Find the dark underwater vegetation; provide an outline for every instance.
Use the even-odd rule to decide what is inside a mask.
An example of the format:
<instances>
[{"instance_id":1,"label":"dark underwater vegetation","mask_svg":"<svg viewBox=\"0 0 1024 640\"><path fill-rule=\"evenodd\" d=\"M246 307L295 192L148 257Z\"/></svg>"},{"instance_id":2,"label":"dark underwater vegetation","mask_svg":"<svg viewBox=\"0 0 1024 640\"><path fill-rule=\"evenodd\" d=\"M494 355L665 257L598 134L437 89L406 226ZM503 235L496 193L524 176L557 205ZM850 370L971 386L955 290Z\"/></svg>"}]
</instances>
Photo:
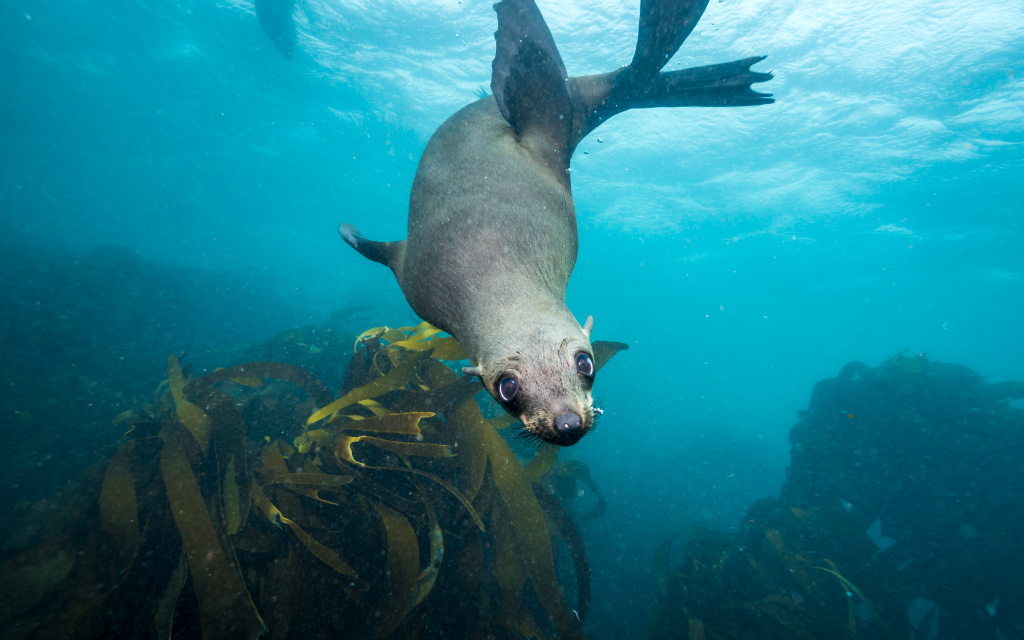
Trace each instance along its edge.
<instances>
[{"instance_id":1,"label":"dark underwater vegetation","mask_svg":"<svg viewBox=\"0 0 1024 640\"><path fill-rule=\"evenodd\" d=\"M571 165L581 243L566 302L580 320L595 315L595 339L630 346L603 364L594 391L605 413L594 432L563 452L526 442L493 401L456 376L458 348L421 326L386 269L354 255L335 232L345 219L382 241L404 238L410 185L428 136L450 113L488 94L496 24L491 2L335 2L27 0L0 6L0 503L6 516L0 540L0 638L257 637L292 638L591 638L822 638L1007 639L1024 637L1024 496L1021 382L1024 378L1024 231L1019 183L1024 171L1024 14L1017 0L882 3L714 1L670 67L677 69L765 53L776 104L757 108L648 110L618 115L580 145ZM540 2L569 73L598 73L630 61L640 1ZM319 410L360 389L368 398L306 424Z\"/></svg>"}]
</instances>

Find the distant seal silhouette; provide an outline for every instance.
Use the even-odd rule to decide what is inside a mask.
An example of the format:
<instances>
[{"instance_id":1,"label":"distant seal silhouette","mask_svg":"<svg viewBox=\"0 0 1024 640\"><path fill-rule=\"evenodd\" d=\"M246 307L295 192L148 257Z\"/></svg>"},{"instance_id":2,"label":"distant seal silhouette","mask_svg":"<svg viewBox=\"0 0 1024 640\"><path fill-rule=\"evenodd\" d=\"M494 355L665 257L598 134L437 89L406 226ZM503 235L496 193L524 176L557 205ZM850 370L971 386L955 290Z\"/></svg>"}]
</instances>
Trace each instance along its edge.
<instances>
[{"instance_id":1,"label":"distant seal silhouette","mask_svg":"<svg viewBox=\"0 0 1024 640\"><path fill-rule=\"evenodd\" d=\"M457 112L436 130L423 152L412 187L407 240L377 243L366 239L349 223L338 229L345 241L367 258L391 267L412 309L423 319L454 336L466 350L472 365L462 371L477 376L499 404L522 421L527 434L560 446L576 444L592 427L595 414L591 393L597 366L591 340L592 316L581 326L566 306L564 293L577 256L577 227L569 173L571 154L583 138L611 116L632 108L690 106L746 106L772 103L771 95L754 92L749 85L770 80L772 75L749 70L762 57L665 73L659 72L696 25L709 0L642 0L637 48L631 64L606 74L569 78L549 30L534 0L503 0L495 5L498 21L491 87L494 92Z\"/></svg>"},{"instance_id":2,"label":"distant seal silhouette","mask_svg":"<svg viewBox=\"0 0 1024 640\"><path fill-rule=\"evenodd\" d=\"M293 14L295 6L295 0L254 0L254 6L258 20L267 35L284 57L290 60L292 58L297 41L297 32Z\"/></svg>"}]
</instances>

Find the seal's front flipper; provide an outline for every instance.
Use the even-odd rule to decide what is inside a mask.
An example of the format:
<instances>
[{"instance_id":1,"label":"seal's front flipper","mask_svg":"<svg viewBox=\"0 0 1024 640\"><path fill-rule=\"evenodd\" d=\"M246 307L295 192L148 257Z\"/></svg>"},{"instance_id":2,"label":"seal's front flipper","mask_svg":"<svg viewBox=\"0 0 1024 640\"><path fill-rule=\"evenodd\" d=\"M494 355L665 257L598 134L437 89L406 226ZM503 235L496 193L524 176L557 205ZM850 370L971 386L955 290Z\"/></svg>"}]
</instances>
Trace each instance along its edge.
<instances>
[{"instance_id":1,"label":"seal's front flipper","mask_svg":"<svg viewBox=\"0 0 1024 640\"><path fill-rule=\"evenodd\" d=\"M635 108L695 106L715 107L760 105L774 102L770 94L757 93L750 88L752 84L771 80L772 74L751 71L750 67L765 57L753 57L733 62L670 72L660 72L696 26L709 0L642 0L637 44L633 60L627 67L605 74L570 79L573 104L573 128L570 145L571 150L588 134L609 118L623 111Z\"/></svg>"},{"instance_id":2,"label":"seal's front flipper","mask_svg":"<svg viewBox=\"0 0 1024 640\"><path fill-rule=\"evenodd\" d=\"M567 167L570 154L568 150L569 138L572 126L572 104L566 70L550 32L534 0L503 0L493 6L498 14L498 29L495 33L496 55L492 65L491 87L500 112L522 141L526 142L548 162L555 162Z\"/></svg>"},{"instance_id":3,"label":"seal's front flipper","mask_svg":"<svg viewBox=\"0 0 1024 640\"><path fill-rule=\"evenodd\" d=\"M348 223L343 223L338 230L342 238L352 247L365 257L375 262L389 266L394 271L404 249L405 241L393 242L378 242L369 240L359 234L358 230L352 225Z\"/></svg>"}]
</instances>

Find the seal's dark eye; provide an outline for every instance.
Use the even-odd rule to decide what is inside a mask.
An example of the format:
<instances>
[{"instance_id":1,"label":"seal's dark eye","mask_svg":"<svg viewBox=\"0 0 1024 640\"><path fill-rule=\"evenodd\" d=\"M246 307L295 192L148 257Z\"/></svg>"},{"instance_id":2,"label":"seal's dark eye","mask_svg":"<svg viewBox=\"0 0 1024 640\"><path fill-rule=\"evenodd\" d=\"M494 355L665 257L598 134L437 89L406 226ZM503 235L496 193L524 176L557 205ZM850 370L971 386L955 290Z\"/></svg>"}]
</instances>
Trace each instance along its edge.
<instances>
[{"instance_id":1,"label":"seal's dark eye","mask_svg":"<svg viewBox=\"0 0 1024 640\"><path fill-rule=\"evenodd\" d=\"M585 353L581 353L576 356L576 365L579 372L585 376L594 376L594 365L590 356Z\"/></svg>"},{"instance_id":2,"label":"seal's dark eye","mask_svg":"<svg viewBox=\"0 0 1024 640\"><path fill-rule=\"evenodd\" d=\"M498 389L501 399L506 402L512 401L516 394L518 389L518 384L515 378L511 377L505 377L499 382Z\"/></svg>"}]
</instances>

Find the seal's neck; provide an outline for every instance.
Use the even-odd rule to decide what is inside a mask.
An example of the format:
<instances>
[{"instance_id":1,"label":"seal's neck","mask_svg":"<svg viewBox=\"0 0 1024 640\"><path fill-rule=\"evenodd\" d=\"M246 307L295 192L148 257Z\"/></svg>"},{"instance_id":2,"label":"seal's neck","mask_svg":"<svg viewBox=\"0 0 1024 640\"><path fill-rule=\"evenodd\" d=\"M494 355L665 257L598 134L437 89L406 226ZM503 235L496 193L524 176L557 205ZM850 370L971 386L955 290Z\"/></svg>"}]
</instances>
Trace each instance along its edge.
<instances>
[{"instance_id":1,"label":"seal's neck","mask_svg":"<svg viewBox=\"0 0 1024 640\"><path fill-rule=\"evenodd\" d=\"M464 325L456 336L474 365L482 365L489 369L493 364L518 352L535 351L545 345L551 345L556 350L565 338L581 332L580 326L563 301L548 295L536 295L512 300L493 300L487 302L487 313Z\"/></svg>"}]
</instances>

